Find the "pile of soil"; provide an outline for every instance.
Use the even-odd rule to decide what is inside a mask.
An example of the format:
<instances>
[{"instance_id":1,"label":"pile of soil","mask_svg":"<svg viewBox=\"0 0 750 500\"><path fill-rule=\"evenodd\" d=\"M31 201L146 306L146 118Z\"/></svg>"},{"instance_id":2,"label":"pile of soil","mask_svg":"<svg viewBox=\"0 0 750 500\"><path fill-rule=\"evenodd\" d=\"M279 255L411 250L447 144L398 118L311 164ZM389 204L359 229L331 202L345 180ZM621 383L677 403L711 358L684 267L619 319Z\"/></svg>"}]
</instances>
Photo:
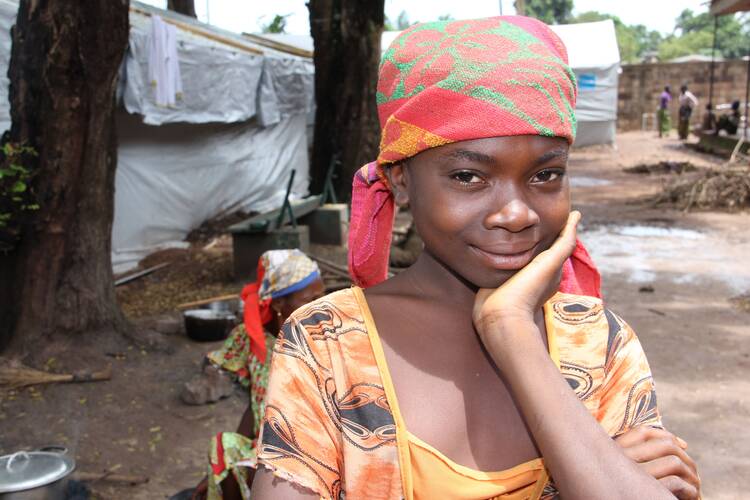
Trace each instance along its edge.
<instances>
[{"instance_id":1,"label":"pile of soil","mask_svg":"<svg viewBox=\"0 0 750 500\"><path fill-rule=\"evenodd\" d=\"M627 173L638 174L681 174L685 172L691 172L697 170L697 167L691 163L686 161L661 161L654 164L640 164L630 167L624 168L623 171Z\"/></svg>"},{"instance_id":2,"label":"pile of soil","mask_svg":"<svg viewBox=\"0 0 750 500\"><path fill-rule=\"evenodd\" d=\"M229 227L246 219L258 213L256 212L248 213L243 211L239 211L227 215L210 219L205 221L198 227L190 231L184 240L191 243L205 243L211 241L215 236L226 233Z\"/></svg>"},{"instance_id":3,"label":"pile of soil","mask_svg":"<svg viewBox=\"0 0 750 500\"><path fill-rule=\"evenodd\" d=\"M125 314L132 319L161 314L175 311L178 304L221 295L234 294L241 292L242 284L234 282L231 253L223 251L214 251L196 247L188 249L172 249L160 251L146 257L140 264L139 268L148 268L164 262L170 262L168 266L146 276L116 288L117 298Z\"/></svg>"},{"instance_id":4,"label":"pile of soil","mask_svg":"<svg viewBox=\"0 0 750 500\"><path fill-rule=\"evenodd\" d=\"M712 169L697 178L679 181L666 186L663 192L656 196L654 200L655 204L660 205L664 204L677 206L687 210L694 208L723 210L732 212L750 208L750 172L746 169L721 170Z\"/></svg>"}]
</instances>

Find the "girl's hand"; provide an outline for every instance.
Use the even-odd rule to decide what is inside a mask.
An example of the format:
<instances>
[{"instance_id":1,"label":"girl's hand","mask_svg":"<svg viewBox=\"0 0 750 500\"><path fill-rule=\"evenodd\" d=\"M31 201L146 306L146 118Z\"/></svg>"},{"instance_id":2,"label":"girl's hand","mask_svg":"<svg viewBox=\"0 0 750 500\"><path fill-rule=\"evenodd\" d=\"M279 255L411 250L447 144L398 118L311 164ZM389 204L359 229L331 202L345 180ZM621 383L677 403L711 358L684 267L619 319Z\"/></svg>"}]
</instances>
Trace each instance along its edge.
<instances>
[{"instance_id":1,"label":"girl's hand","mask_svg":"<svg viewBox=\"0 0 750 500\"><path fill-rule=\"evenodd\" d=\"M696 465L685 451L687 443L678 437L665 430L644 425L633 428L614 439L620 445L627 456L637 463L650 475L661 482L674 495L681 500L700 500L700 479L697 473Z\"/></svg>"},{"instance_id":2,"label":"girl's hand","mask_svg":"<svg viewBox=\"0 0 750 500\"><path fill-rule=\"evenodd\" d=\"M565 227L550 248L542 252L498 289L480 289L476 296L473 312L473 321L482 339L494 326L520 322L533 322L534 315L542 306L559 288L563 265L575 249L576 241L576 228L581 216L579 212L573 211L569 216Z\"/></svg>"}]
</instances>

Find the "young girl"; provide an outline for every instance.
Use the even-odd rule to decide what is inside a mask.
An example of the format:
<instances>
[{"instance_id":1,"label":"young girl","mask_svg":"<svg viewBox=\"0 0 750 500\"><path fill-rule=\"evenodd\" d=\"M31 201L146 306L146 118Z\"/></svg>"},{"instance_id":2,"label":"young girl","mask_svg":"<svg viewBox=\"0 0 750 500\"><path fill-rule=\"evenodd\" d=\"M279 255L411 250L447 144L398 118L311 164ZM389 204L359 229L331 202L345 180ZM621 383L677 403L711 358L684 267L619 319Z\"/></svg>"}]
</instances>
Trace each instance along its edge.
<instances>
[{"instance_id":1,"label":"young girl","mask_svg":"<svg viewBox=\"0 0 750 500\"><path fill-rule=\"evenodd\" d=\"M642 348L631 329L598 300L598 274L575 236L579 213L571 213L566 168L569 146L574 141L576 84L562 43L543 23L523 17L501 17L469 21L445 21L416 25L400 35L383 56L378 85L378 107L383 130L378 161L363 168L355 180L350 242L350 270L359 287L331 294L296 311L285 324L275 347L258 456L259 467L251 498L264 499L526 499L699 498L699 481L683 442L661 428L651 376ZM385 281L394 203L409 206L425 249L413 267Z\"/></svg>"}]
</instances>

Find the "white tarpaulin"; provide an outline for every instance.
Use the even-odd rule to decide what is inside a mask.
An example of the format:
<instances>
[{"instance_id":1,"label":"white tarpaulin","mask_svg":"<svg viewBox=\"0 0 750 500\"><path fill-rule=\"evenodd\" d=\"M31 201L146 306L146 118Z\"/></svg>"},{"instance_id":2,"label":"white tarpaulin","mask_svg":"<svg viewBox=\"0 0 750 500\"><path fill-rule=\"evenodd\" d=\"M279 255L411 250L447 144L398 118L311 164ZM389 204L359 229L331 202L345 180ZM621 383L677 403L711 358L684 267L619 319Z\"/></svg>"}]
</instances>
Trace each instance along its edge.
<instances>
[{"instance_id":1,"label":"white tarpaulin","mask_svg":"<svg viewBox=\"0 0 750 500\"><path fill-rule=\"evenodd\" d=\"M614 143L616 127L618 95L618 78L620 67L620 57L613 20L607 20L598 22L563 25L556 25L551 27L564 43L568 51L570 65L573 69L578 80L578 99L576 107L576 114L578 121L578 132L575 145L580 146L607 143Z\"/></svg>"},{"instance_id":2,"label":"white tarpaulin","mask_svg":"<svg viewBox=\"0 0 750 500\"><path fill-rule=\"evenodd\" d=\"M314 108L314 66L310 59L259 46L238 35L222 31L177 14L132 1L130 15L131 30L118 93L130 115L121 109L117 116L118 158L115 186L115 208L112 239L112 259L115 272L126 271L156 249L182 245L186 235L206 220L235 210L264 211L281 206L291 169L296 169L293 196L305 196L308 190L307 121ZM153 13L176 26L177 50L183 85L182 100L171 107L154 105L154 90L148 77L148 41ZM8 86L7 72L11 50L10 28L15 24L18 1L0 0L0 95L7 96ZM0 99L0 133L10 126L8 99Z\"/></svg>"},{"instance_id":3,"label":"white tarpaulin","mask_svg":"<svg viewBox=\"0 0 750 500\"><path fill-rule=\"evenodd\" d=\"M11 124L10 115L10 106L8 98L9 84L7 74L10 61L12 41L10 33L11 28L15 23L18 6L17 2L6 0L0 0L0 97L0 134L9 129Z\"/></svg>"},{"instance_id":4,"label":"white tarpaulin","mask_svg":"<svg viewBox=\"0 0 750 500\"><path fill-rule=\"evenodd\" d=\"M251 122L232 124L169 124L158 127L142 125L138 116L119 113L117 120L119 142L113 232L113 264L116 272L127 270L155 248L178 246L188 232L209 218L238 210L265 211L281 206L291 169L296 169L294 191L303 195L307 191L308 165L306 135L306 117L302 115L293 116L271 127L261 128Z\"/></svg>"},{"instance_id":5,"label":"white tarpaulin","mask_svg":"<svg viewBox=\"0 0 750 500\"><path fill-rule=\"evenodd\" d=\"M195 21L134 1L135 11L130 14L131 29L128 51L125 58L123 102L127 111L142 115L144 123L155 125L178 122L199 123L221 122L226 123L240 122L259 116L261 125L274 124L289 116L309 113L314 107L314 65L310 59L280 52L266 47L262 47L238 35L210 28L232 43L232 46L197 34L209 28ZM182 99L170 107L155 105L154 90L149 79L148 49L152 18L142 12L162 15L167 21L176 17L180 23L177 27L177 51L183 86ZM196 31L187 31L179 26L194 27Z\"/></svg>"}]
</instances>

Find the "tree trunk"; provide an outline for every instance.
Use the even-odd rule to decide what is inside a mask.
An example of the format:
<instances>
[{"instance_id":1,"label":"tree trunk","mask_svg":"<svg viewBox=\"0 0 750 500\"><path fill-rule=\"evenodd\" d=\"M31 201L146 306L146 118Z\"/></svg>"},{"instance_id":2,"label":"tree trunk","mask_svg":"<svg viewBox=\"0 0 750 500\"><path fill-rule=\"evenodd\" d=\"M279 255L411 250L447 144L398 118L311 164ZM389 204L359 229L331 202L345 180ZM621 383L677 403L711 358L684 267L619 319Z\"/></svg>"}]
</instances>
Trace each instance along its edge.
<instances>
[{"instance_id":1,"label":"tree trunk","mask_svg":"<svg viewBox=\"0 0 750 500\"><path fill-rule=\"evenodd\" d=\"M197 17L194 4L194 0L168 0L168 9L197 19Z\"/></svg>"},{"instance_id":2,"label":"tree trunk","mask_svg":"<svg viewBox=\"0 0 750 500\"><path fill-rule=\"evenodd\" d=\"M311 192L321 192L327 170L334 157L341 162L336 171L335 188L340 200L346 201L350 199L352 178L358 168L376 158L379 141L379 126L376 104L377 76L380 58L380 44L384 21L384 0L309 0L309 7L311 31L314 40L315 92L317 106L311 169Z\"/></svg>"},{"instance_id":3,"label":"tree trunk","mask_svg":"<svg viewBox=\"0 0 750 500\"><path fill-rule=\"evenodd\" d=\"M16 247L0 257L0 349L23 355L33 352L54 334L68 335L101 330L122 330L126 324L116 301L111 263L111 237L117 145L114 116L118 72L127 46L129 31L129 0L82 0L73 2L49 0L20 0L16 24L12 31L12 50L9 71L12 127L9 141L34 148L38 155L27 159L25 166L35 173L32 186L40 207L23 228Z\"/></svg>"}]
</instances>

